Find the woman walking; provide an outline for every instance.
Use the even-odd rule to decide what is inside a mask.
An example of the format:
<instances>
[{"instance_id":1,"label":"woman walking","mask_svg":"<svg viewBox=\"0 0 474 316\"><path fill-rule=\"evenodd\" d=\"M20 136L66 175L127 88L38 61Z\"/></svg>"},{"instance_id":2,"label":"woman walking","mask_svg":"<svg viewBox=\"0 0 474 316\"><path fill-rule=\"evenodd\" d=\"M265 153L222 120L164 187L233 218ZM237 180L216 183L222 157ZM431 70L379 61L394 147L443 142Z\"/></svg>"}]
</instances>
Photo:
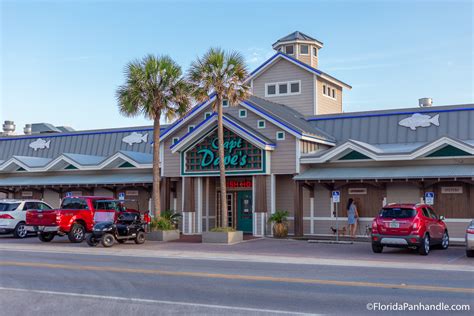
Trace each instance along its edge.
<instances>
[{"instance_id":1,"label":"woman walking","mask_svg":"<svg viewBox=\"0 0 474 316\"><path fill-rule=\"evenodd\" d=\"M347 213L349 229L350 236L354 239L356 235L357 223L358 217L359 217L356 204L352 198L349 198L347 206Z\"/></svg>"}]
</instances>

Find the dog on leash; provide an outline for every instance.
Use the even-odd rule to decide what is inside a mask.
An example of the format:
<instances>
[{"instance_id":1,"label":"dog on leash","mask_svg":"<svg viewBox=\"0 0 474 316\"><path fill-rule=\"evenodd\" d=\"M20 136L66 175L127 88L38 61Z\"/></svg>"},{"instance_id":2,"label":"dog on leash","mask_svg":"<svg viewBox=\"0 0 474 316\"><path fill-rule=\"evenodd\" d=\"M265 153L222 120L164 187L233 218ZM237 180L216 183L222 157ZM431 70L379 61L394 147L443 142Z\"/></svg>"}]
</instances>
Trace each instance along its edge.
<instances>
[{"instance_id":1,"label":"dog on leash","mask_svg":"<svg viewBox=\"0 0 474 316\"><path fill-rule=\"evenodd\" d=\"M345 236L346 232L346 227L341 228L337 229L331 226L330 228L333 233L333 235L336 235L337 232L338 236Z\"/></svg>"}]
</instances>

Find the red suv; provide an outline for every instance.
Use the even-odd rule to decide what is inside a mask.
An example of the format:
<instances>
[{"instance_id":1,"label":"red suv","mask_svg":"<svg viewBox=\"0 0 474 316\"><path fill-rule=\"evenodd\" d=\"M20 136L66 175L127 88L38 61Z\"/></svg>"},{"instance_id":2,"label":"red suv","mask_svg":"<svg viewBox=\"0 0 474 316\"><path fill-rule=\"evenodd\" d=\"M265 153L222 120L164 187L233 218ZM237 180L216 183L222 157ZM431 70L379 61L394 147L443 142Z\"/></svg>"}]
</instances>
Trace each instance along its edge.
<instances>
[{"instance_id":1,"label":"red suv","mask_svg":"<svg viewBox=\"0 0 474 316\"><path fill-rule=\"evenodd\" d=\"M382 209L377 217L373 219L372 228L372 250L376 253L381 253L384 246L391 247L405 247L416 248L421 255L426 255L430 252L430 247L435 245L443 249L447 249L449 245L449 237L447 228L443 216L438 217L430 206L425 204L389 204Z\"/></svg>"}]
</instances>

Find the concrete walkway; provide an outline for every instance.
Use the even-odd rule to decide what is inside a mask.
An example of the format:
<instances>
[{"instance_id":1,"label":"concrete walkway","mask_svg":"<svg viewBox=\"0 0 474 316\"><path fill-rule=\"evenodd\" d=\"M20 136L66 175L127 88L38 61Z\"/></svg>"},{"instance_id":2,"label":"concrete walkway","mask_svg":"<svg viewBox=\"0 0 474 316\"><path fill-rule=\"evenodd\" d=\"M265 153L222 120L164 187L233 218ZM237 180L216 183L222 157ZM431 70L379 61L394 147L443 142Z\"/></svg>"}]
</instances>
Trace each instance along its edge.
<instances>
[{"instance_id":1,"label":"concrete walkway","mask_svg":"<svg viewBox=\"0 0 474 316\"><path fill-rule=\"evenodd\" d=\"M56 238L50 243L42 243L36 238L28 238L23 240L1 237L0 242L0 250L35 252L41 252L100 255L128 256L154 258L172 258L226 261L240 261L295 264L346 266L363 267L406 268L427 270L474 271L473 259L465 257L464 247L452 247L447 250L441 250L433 249L428 256L421 256L413 250L405 249L388 248L381 254L373 254L369 243L356 242L352 244L313 244L306 241L288 240L281 240L266 238L250 240L236 245L223 245L181 242L177 243L168 243L147 241L144 245L135 245L134 243L118 244L111 248L96 247L91 249L86 243L76 244L70 244L66 238Z\"/></svg>"}]
</instances>

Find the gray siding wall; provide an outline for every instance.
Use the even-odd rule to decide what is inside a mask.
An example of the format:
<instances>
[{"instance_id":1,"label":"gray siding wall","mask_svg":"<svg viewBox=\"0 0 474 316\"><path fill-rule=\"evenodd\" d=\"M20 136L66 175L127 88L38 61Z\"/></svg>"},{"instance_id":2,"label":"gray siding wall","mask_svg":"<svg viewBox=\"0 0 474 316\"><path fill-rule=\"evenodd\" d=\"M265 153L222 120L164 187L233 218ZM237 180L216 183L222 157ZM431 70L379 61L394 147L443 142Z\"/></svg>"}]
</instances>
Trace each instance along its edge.
<instances>
[{"instance_id":1,"label":"gray siding wall","mask_svg":"<svg viewBox=\"0 0 474 316\"><path fill-rule=\"evenodd\" d=\"M304 115L315 115L314 92L315 83L314 83L313 74L286 60L280 59L268 68L257 77L253 79L253 94L256 96L267 99L274 102L284 104L293 108ZM279 82L292 81L295 80L301 80L300 95L265 97L265 84Z\"/></svg>"}]
</instances>

